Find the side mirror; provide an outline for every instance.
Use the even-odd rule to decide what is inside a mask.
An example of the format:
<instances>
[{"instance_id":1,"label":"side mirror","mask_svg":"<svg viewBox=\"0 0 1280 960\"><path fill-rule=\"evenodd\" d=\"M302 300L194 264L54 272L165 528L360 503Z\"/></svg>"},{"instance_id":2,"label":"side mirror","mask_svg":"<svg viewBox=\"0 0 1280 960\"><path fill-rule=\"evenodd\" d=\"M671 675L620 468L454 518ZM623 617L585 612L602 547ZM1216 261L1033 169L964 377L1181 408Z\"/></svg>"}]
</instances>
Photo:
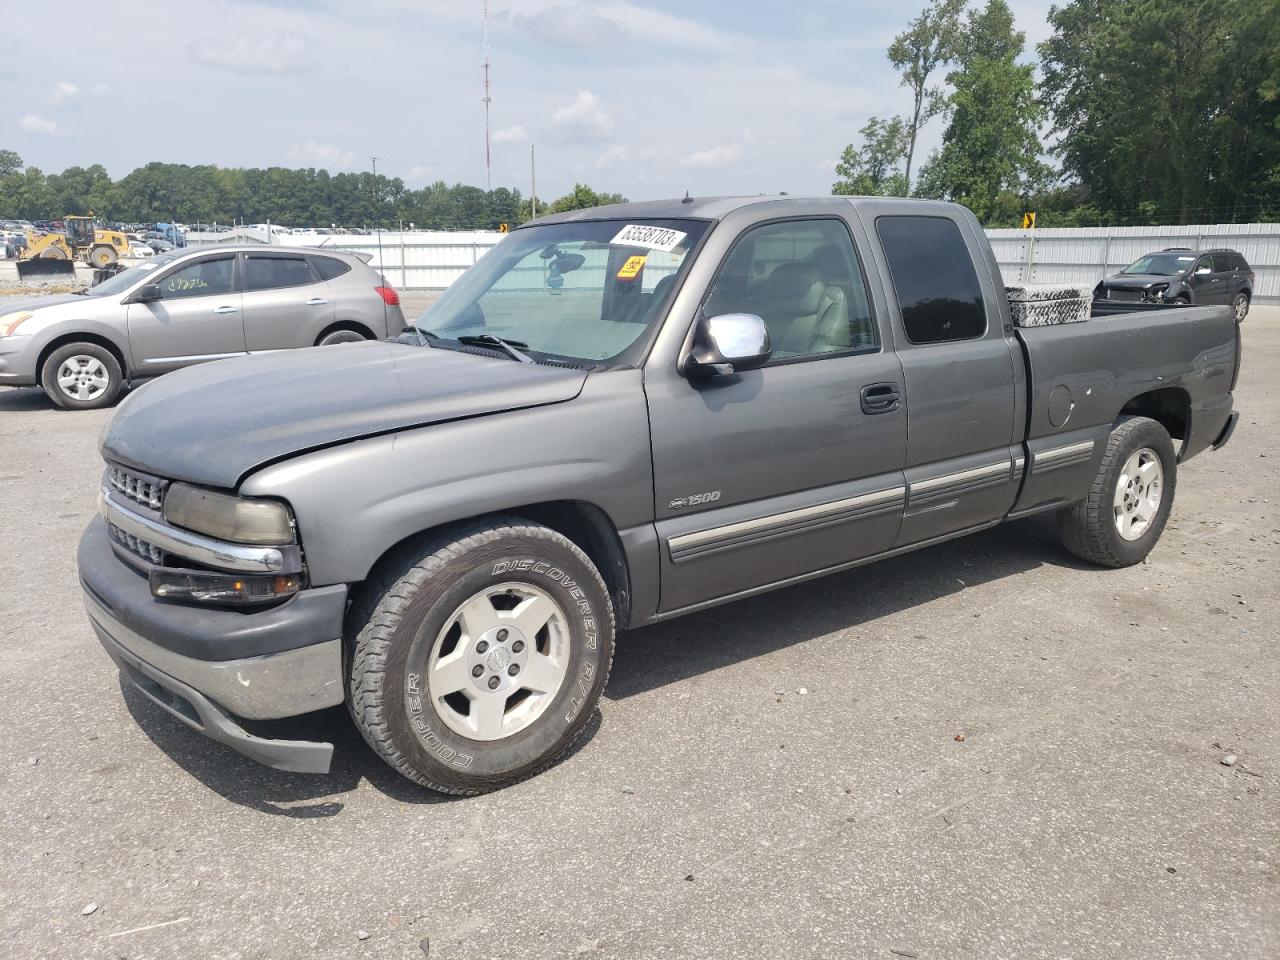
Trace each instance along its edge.
<instances>
[{"instance_id":1,"label":"side mirror","mask_svg":"<svg viewBox=\"0 0 1280 960\"><path fill-rule=\"evenodd\" d=\"M141 287L138 292L133 298L135 302L142 303L147 303L157 301L163 298L159 283L148 283Z\"/></svg>"},{"instance_id":2,"label":"side mirror","mask_svg":"<svg viewBox=\"0 0 1280 960\"><path fill-rule=\"evenodd\" d=\"M724 376L757 368L767 363L771 357L772 347L767 327L761 317L751 314L737 313L699 318L694 336L693 347L686 361L686 373L691 376L702 377Z\"/></svg>"}]
</instances>

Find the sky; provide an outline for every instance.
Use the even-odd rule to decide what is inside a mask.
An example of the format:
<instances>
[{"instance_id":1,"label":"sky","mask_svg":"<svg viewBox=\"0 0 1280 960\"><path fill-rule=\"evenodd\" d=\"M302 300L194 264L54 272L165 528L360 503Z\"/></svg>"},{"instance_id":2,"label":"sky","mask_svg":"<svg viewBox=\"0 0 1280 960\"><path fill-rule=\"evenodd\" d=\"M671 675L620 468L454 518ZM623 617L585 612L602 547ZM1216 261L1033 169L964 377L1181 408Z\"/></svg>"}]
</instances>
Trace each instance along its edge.
<instances>
[{"instance_id":1,"label":"sky","mask_svg":"<svg viewBox=\"0 0 1280 960\"><path fill-rule=\"evenodd\" d=\"M47 172L99 162L116 178L150 161L229 166L321 166L333 172L368 170L375 155L379 171L417 188L436 180L485 186L481 0L139 0L105 17L89 3L9 3L0 19L0 144ZM530 190L530 145L536 145L538 195L551 200L580 182L637 200L692 194L829 193L838 157L869 116L906 113L911 101L884 52L925 0L897 4L851 0L673 2L669 0L490 0L492 185ZM1030 46L1048 35L1049 0L1012 0L1015 17ZM936 119L924 131L919 159L939 142L943 124Z\"/></svg>"}]
</instances>

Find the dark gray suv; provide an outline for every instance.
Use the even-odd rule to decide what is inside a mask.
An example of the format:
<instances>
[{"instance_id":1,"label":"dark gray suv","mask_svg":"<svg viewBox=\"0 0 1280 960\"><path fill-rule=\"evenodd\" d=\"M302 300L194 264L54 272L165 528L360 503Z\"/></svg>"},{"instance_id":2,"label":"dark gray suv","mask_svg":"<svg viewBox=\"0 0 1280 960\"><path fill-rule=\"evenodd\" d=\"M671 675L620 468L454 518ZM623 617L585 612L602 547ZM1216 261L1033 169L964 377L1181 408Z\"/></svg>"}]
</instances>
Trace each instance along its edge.
<instances>
[{"instance_id":1,"label":"dark gray suv","mask_svg":"<svg viewBox=\"0 0 1280 960\"><path fill-rule=\"evenodd\" d=\"M1173 247L1144 255L1118 273L1102 280L1093 291L1096 300L1197 304L1224 304L1233 306L1238 322L1247 316L1256 276L1240 253L1227 249L1198 251L1191 248Z\"/></svg>"}]
</instances>

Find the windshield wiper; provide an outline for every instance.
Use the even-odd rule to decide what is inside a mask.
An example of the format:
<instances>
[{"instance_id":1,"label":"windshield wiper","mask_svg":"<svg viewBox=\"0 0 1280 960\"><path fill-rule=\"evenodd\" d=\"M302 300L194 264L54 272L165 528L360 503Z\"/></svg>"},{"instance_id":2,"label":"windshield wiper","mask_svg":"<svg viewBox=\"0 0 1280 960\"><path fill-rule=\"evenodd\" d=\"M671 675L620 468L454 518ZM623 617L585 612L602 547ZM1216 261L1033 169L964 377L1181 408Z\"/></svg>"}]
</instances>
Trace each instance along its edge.
<instances>
[{"instance_id":1,"label":"windshield wiper","mask_svg":"<svg viewBox=\"0 0 1280 960\"><path fill-rule=\"evenodd\" d=\"M442 339L437 335L430 331L425 331L415 323L410 322L410 327L415 331L418 336L418 345L423 346L428 345L430 341Z\"/></svg>"},{"instance_id":2,"label":"windshield wiper","mask_svg":"<svg viewBox=\"0 0 1280 960\"><path fill-rule=\"evenodd\" d=\"M523 363L536 363L534 359L516 348L528 348L528 344L521 341L509 341L491 334L483 334L481 335L466 335L456 338L458 343L471 346L494 346L503 350L514 359Z\"/></svg>"}]
</instances>

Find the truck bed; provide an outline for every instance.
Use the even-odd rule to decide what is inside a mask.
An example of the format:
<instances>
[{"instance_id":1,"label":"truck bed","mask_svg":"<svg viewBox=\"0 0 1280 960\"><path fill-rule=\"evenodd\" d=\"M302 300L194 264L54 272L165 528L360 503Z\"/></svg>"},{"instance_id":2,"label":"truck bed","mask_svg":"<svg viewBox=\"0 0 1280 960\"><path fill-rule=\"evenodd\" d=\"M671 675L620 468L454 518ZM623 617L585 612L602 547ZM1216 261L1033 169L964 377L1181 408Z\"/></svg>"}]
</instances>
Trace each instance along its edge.
<instances>
[{"instance_id":1,"label":"truck bed","mask_svg":"<svg viewBox=\"0 0 1280 960\"><path fill-rule=\"evenodd\" d=\"M1228 306L1187 306L1096 302L1087 322L1014 329L1022 346L1028 383L1027 462L1024 483L1014 514L1031 513L1076 499L1095 474L1117 412L1159 417L1180 442L1179 459L1184 460L1208 448L1220 434L1230 417L1239 355L1238 324Z\"/></svg>"}]
</instances>

